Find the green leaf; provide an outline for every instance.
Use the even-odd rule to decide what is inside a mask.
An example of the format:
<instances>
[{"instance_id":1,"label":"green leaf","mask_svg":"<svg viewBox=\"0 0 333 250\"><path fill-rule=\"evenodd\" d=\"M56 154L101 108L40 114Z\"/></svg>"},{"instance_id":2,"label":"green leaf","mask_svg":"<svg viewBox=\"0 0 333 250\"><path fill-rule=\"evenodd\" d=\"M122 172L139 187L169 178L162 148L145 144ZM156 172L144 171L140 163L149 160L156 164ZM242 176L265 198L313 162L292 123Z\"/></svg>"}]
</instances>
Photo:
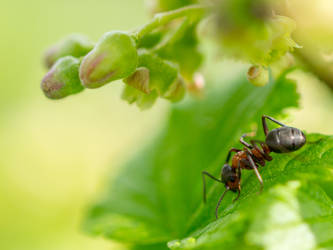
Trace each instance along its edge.
<instances>
[{"instance_id":1,"label":"green leaf","mask_svg":"<svg viewBox=\"0 0 333 250\"><path fill-rule=\"evenodd\" d=\"M230 195L224 202L224 208L219 220L213 221L207 225L203 223L206 211L202 205L197 211L197 217L191 228L196 231L184 239L169 242L169 247L173 249L214 249L222 245L226 249L237 249L241 248L252 249L315 249L323 247L333 246L333 202L326 192L332 193L332 189L326 191L321 185L323 181L333 182L332 172L333 168L332 160L333 152L333 138L320 135L308 135L308 144L302 151L288 155L279 155L265 168L260 171L265 182L265 192L259 196L255 192L258 188L258 181L250 175L244 177L242 195L238 203L232 204ZM210 203L211 210L215 204Z\"/></svg>"},{"instance_id":2,"label":"green leaf","mask_svg":"<svg viewBox=\"0 0 333 250\"><path fill-rule=\"evenodd\" d=\"M201 170L207 170L217 176L225 159L228 149L233 146L241 146L236 143L242 133L250 131L254 124L258 124L262 114L280 117L285 108L297 106L298 99L294 82L282 75L278 80L260 88L252 87L244 78L235 80L226 88L220 83L213 86L204 100L189 100L173 107L167 125L157 138L124 166L121 174L115 179L110 181L110 185L99 202L90 209L84 225L85 230L91 233L134 245L134 249L165 249L169 240L169 247L212 249L226 249L230 246L234 246L238 249L249 247L260 248L272 243L276 239L275 235L283 237L273 229L281 229L285 218L286 214L273 214L281 206L295 216L293 224L305 225L314 239L312 243L323 246L330 241L333 234L325 235L332 226L331 222L332 201L326 193L331 192L330 185L324 185L331 182L332 168L332 138L318 135L311 135L306 146L301 151L287 155L272 155L275 159L264 168L260 168L265 184L264 192L260 195L255 194L260 188L252 171L243 171L242 192L240 200L232 205L232 194L228 194L221 207L219 220L215 222L214 211L216 202L224 187L210 182L208 186L208 203L204 206L202 202L202 193ZM299 234L292 234L296 229L291 228L290 233L299 238ZM266 240L260 241L259 235Z\"/></svg>"}]
</instances>

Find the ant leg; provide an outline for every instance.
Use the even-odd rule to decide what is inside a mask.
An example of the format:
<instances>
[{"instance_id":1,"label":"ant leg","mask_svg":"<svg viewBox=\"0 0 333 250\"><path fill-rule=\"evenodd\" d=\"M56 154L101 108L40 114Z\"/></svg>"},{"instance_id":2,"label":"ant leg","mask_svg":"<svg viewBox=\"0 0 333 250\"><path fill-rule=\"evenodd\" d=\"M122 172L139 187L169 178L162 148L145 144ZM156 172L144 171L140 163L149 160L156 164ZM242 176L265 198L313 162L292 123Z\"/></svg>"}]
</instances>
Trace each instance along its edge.
<instances>
[{"instance_id":1,"label":"ant leg","mask_svg":"<svg viewBox=\"0 0 333 250\"><path fill-rule=\"evenodd\" d=\"M252 158L248 153L249 152L245 152L247 153L247 158L250 164L250 165L253 169L259 181L261 186L260 189L259 193L261 193L263 189L263 181L261 176L257 168L257 167L254 162Z\"/></svg>"},{"instance_id":2,"label":"ant leg","mask_svg":"<svg viewBox=\"0 0 333 250\"><path fill-rule=\"evenodd\" d=\"M260 152L260 153L264 155L265 153L264 152L257 144L258 142L261 146L263 143L264 142L257 140L250 140L251 145Z\"/></svg>"},{"instance_id":3,"label":"ant leg","mask_svg":"<svg viewBox=\"0 0 333 250\"><path fill-rule=\"evenodd\" d=\"M251 144L247 143L244 139L244 138L249 136L253 136L256 134L252 133L246 133L248 134L243 134L240 138L240 143L247 147L251 149L253 148Z\"/></svg>"},{"instance_id":4,"label":"ant leg","mask_svg":"<svg viewBox=\"0 0 333 250\"><path fill-rule=\"evenodd\" d=\"M257 162L261 165L264 166L265 164L265 162L257 158L250 149L254 148L253 147L251 144L252 148L249 149L249 148L244 147L243 150L244 151L249 155L250 155L250 157L255 161L253 162Z\"/></svg>"},{"instance_id":5,"label":"ant leg","mask_svg":"<svg viewBox=\"0 0 333 250\"><path fill-rule=\"evenodd\" d=\"M232 152L236 152L236 153L240 151L242 150L240 150L235 148L231 148L228 153L225 163L228 163L230 159L231 155Z\"/></svg>"},{"instance_id":6,"label":"ant leg","mask_svg":"<svg viewBox=\"0 0 333 250\"><path fill-rule=\"evenodd\" d=\"M215 216L217 220L218 218L218 210L223 199L225 195L230 189L229 190L228 186L221 196L217 204L215 211Z\"/></svg>"},{"instance_id":7,"label":"ant leg","mask_svg":"<svg viewBox=\"0 0 333 250\"><path fill-rule=\"evenodd\" d=\"M267 161L271 161L273 158L262 149L263 148L265 143L263 141L257 140L251 140L250 142L254 148L258 150L264 157ZM262 148L261 148L256 144L259 143Z\"/></svg>"},{"instance_id":8,"label":"ant leg","mask_svg":"<svg viewBox=\"0 0 333 250\"><path fill-rule=\"evenodd\" d=\"M238 161L238 162L237 174L240 181L241 178L241 172L240 161ZM237 191L238 192L237 196L233 201L233 203L239 199L240 195L240 185L239 188Z\"/></svg>"},{"instance_id":9,"label":"ant leg","mask_svg":"<svg viewBox=\"0 0 333 250\"><path fill-rule=\"evenodd\" d=\"M281 126L285 127L286 125L269 116L265 115L263 115L262 118L262 123L264 132L266 136L267 136L267 135L269 131L265 118L266 119L272 120L271 121L276 123L280 125Z\"/></svg>"},{"instance_id":10,"label":"ant leg","mask_svg":"<svg viewBox=\"0 0 333 250\"><path fill-rule=\"evenodd\" d=\"M233 203L237 201L239 199L240 195L240 190L237 190L238 193L236 198L232 201Z\"/></svg>"},{"instance_id":11,"label":"ant leg","mask_svg":"<svg viewBox=\"0 0 333 250\"><path fill-rule=\"evenodd\" d=\"M222 183L222 181L213 176L209 173L205 171L202 172L203 186L203 200L205 204L206 202L206 186L205 175L218 182Z\"/></svg>"},{"instance_id":12,"label":"ant leg","mask_svg":"<svg viewBox=\"0 0 333 250\"><path fill-rule=\"evenodd\" d=\"M237 174L240 181L241 178L241 170L240 161L238 161Z\"/></svg>"}]
</instances>

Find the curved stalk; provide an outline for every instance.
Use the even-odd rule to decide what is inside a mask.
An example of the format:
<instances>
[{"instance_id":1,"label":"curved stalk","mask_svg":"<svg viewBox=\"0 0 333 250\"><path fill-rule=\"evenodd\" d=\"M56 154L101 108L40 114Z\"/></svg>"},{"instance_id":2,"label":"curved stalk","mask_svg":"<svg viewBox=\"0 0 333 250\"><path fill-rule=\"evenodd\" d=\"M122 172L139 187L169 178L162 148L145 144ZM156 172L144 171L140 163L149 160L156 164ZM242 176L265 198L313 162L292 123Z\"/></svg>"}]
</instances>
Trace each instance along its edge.
<instances>
[{"instance_id":1,"label":"curved stalk","mask_svg":"<svg viewBox=\"0 0 333 250\"><path fill-rule=\"evenodd\" d=\"M198 19L202 17L204 15L205 11L208 7L208 5L201 5L197 4L199 5L191 5L175 10L156 14L152 20L140 28L134 33L134 37L138 40L139 40L145 35L149 33L155 29L168 23L176 19L186 17L193 21Z\"/></svg>"}]
</instances>

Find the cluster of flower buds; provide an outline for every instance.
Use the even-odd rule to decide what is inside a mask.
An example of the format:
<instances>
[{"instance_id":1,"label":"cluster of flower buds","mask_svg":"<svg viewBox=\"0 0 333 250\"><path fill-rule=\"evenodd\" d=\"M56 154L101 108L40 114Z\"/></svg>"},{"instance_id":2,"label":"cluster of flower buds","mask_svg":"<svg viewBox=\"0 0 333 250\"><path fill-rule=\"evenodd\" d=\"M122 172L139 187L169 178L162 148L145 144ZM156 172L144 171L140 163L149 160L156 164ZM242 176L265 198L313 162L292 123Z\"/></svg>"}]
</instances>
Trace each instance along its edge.
<instances>
[{"instance_id":1,"label":"cluster of flower buds","mask_svg":"<svg viewBox=\"0 0 333 250\"><path fill-rule=\"evenodd\" d=\"M151 107L158 98L166 99L172 102L180 101L185 96L186 88L186 82L190 83L202 60L201 54L198 50L198 43L195 30L199 20L184 18L175 22L175 26L172 32L162 27L158 27L159 22L156 23L157 27L139 36L137 31L132 33L117 31L106 32L95 45L85 37L78 35L71 36L53 46L45 53L45 63L49 71L42 80L41 87L47 97L51 99L60 99L77 93L85 89L99 88L108 83L122 79L125 84L122 98L130 103L135 103L139 108L144 109Z\"/></svg>"},{"instance_id":2,"label":"cluster of flower buds","mask_svg":"<svg viewBox=\"0 0 333 250\"><path fill-rule=\"evenodd\" d=\"M203 58L198 46L197 27L199 23L207 13L213 13L213 18L216 29L214 33L224 50L224 54L248 62L253 65L248 72L248 80L256 86L264 86L269 80L269 71L276 75L292 63L288 52L299 46L291 39L291 34L295 28L295 22L288 17L276 15L272 12L274 0L207 0L208 5L194 5L179 9L178 8L189 4L198 3L198 0L187 0L175 1L157 0L159 11L176 10L159 14L150 22L133 32L110 31L104 34L95 45L85 37L78 35L73 35L53 46L45 53L45 63L49 71L42 80L41 87L47 97L54 99L59 99L79 92L86 88L98 88L113 81L122 79L125 84L122 98L130 103L136 103L141 109L150 108L159 97L175 102L180 100L184 97L186 90L197 97L203 95L204 80L196 73L202 62Z\"/></svg>"},{"instance_id":3,"label":"cluster of flower buds","mask_svg":"<svg viewBox=\"0 0 333 250\"><path fill-rule=\"evenodd\" d=\"M41 87L47 97L54 99L59 99L77 93L85 88L97 88L109 82L127 77L133 73L137 67L138 55L135 40L127 33L123 32L113 31L105 34L95 46L85 38L81 36L72 36L52 47L46 52L45 61L47 67L52 66L50 70L42 80Z\"/></svg>"},{"instance_id":4,"label":"cluster of flower buds","mask_svg":"<svg viewBox=\"0 0 333 250\"><path fill-rule=\"evenodd\" d=\"M136 103L139 107L143 109L151 107L158 97L164 98L174 102L181 100L184 96L185 92L185 85L179 73L177 66L153 53L148 52L144 49L138 49L134 38L128 33L116 31L112 31L105 34L94 47L84 38L78 36L72 37L52 47L46 54L45 60L47 67L52 66L41 82L41 87L47 97L51 99L60 99L79 92L86 88L97 88L115 80L122 79L126 85L122 97L130 103Z\"/></svg>"}]
</instances>

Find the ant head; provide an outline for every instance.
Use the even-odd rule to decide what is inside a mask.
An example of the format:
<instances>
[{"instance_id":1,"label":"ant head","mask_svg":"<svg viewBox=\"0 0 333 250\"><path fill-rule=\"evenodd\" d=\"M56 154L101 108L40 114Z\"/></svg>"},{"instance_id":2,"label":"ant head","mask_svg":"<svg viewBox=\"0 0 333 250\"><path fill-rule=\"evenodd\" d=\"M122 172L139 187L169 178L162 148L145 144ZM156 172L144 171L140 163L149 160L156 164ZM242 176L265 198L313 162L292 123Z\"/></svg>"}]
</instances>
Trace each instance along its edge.
<instances>
[{"instance_id":1,"label":"ant head","mask_svg":"<svg viewBox=\"0 0 333 250\"><path fill-rule=\"evenodd\" d=\"M240 179L238 175L237 174L236 169L232 168L228 163L224 164L222 171L222 181L228 189L234 192L240 190Z\"/></svg>"},{"instance_id":2,"label":"ant head","mask_svg":"<svg viewBox=\"0 0 333 250\"><path fill-rule=\"evenodd\" d=\"M278 153L286 153L295 151L301 148L306 142L306 138L303 132L300 130L296 128L290 127L284 126L286 127L282 127L275 129L271 130L268 134L266 138L266 142L269 147L273 152Z\"/></svg>"}]
</instances>

